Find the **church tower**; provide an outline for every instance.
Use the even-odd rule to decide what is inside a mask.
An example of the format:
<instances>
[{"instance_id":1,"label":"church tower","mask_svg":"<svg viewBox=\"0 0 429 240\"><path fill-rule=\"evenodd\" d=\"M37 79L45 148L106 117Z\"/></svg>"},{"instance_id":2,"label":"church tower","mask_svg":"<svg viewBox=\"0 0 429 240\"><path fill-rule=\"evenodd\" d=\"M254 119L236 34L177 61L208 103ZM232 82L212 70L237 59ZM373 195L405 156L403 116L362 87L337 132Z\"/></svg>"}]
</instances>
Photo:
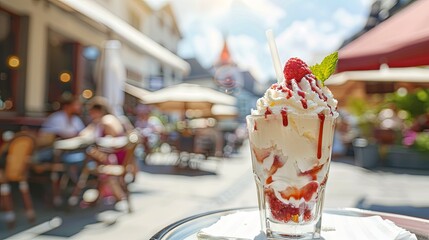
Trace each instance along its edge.
<instances>
[{"instance_id":1,"label":"church tower","mask_svg":"<svg viewBox=\"0 0 429 240\"><path fill-rule=\"evenodd\" d=\"M217 68L224 66L231 65L229 66L234 66L236 65L233 60L225 37L223 47L219 55L219 57L217 61L215 62L214 67Z\"/></svg>"},{"instance_id":2,"label":"church tower","mask_svg":"<svg viewBox=\"0 0 429 240\"><path fill-rule=\"evenodd\" d=\"M219 88L224 92L232 94L238 90L242 85L243 80L242 79L241 71L233 60L232 56L227 43L226 36L224 39L223 47L216 62L213 64L214 79Z\"/></svg>"}]
</instances>

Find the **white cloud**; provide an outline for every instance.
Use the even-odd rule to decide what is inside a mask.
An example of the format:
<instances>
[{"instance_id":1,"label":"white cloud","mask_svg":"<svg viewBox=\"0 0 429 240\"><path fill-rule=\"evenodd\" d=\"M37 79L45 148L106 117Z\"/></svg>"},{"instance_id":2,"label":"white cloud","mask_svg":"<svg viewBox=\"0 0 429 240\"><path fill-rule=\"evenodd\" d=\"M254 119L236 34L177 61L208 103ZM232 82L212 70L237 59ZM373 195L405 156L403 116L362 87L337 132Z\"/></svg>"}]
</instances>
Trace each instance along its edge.
<instances>
[{"instance_id":1,"label":"white cloud","mask_svg":"<svg viewBox=\"0 0 429 240\"><path fill-rule=\"evenodd\" d=\"M258 78L265 79L270 75L261 65L268 56L260 46L266 43L259 43L254 39L258 38L261 39L261 35L269 27L277 24L281 18L285 15L284 11L280 9L275 5L266 0L242 1L244 0L223 0L219 1L199 0L181 0L180 3L172 1L177 12L178 17L184 37L179 46L179 55L187 58L195 56L203 66L210 67L218 57L223 44L223 37L227 37L230 49L237 63L245 69L251 70ZM273 67L269 64L264 64L271 69Z\"/></svg>"},{"instance_id":2,"label":"white cloud","mask_svg":"<svg viewBox=\"0 0 429 240\"><path fill-rule=\"evenodd\" d=\"M215 27L211 25L203 23L199 23L185 38L179 45L179 55L186 58L192 57L196 57L200 62L204 66L208 67L212 65L213 61L217 58L222 46L223 41L223 37L220 31Z\"/></svg>"},{"instance_id":3,"label":"white cloud","mask_svg":"<svg viewBox=\"0 0 429 240\"><path fill-rule=\"evenodd\" d=\"M337 49L344 39L356 32L365 23L368 8L374 0L356 0L350 1L330 0L323 4L315 0L306 2L309 7L302 7L302 3L297 1L265 0L165 0L144 0L150 2L170 2L174 8L179 26L184 37L179 46L179 55L186 58L195 57L206 67L210 67L218 57L223 44L223 38L227 36L230 49L238 65L249 70L263 80L274 77L274 72L268 47L266 42L265 33L266 29L271 28L275 30L277 44L282 63L290 57L297 56L311 64L320 61L322 57Z\"/></svg>"},{"instance_id":4,"label":"white cloud","mask_svg":"<svg viewBox=\"0 0 429 240\"><path fill-rule=\"evenodd\" d=\"M359 26L363 26L363 24L365 24L366 19L364 16L350 13L350 12L343 8L338 8L333 15L333 19L339 24L345 28L350 29L354 29Z\"/></svg>"},{"instance_id":5,"label":"white cloud","mask_svg":"<svg viewBox=\"0 0 429 240\"><path fill-rule=\"evenodd\" d=\"M209 0L181 0L179 1L171 1L173 7L174 7L178 20L181 26L181 30L185 32L192 28L195 23L199 23L203 22L208 23L213 23L221 19L228 10L232 4L233 0L219 0L215 1Z\"/></svg>"},{"instance_id":6,"label":"white cloud","mask_svg":"<svg viewBox=\"0 0 429 240\"><path fill-rule=\"evenodd\" d=\"M324 21L320 23L319 28L322 32L328 32L335 31L335 25L330 22L328 22Z\"/></svg>"},{"instance_id":7,"label":"white cloud","mask_svg":"<svg viewBox=\"0 0 429 240\"><path fill-rule=\"evenodd\" d=\"M314 60L314 56L320 53L328 53L335 50L342 43L342 34L334 31L325 31L335 28L327 26L332 24L328 22L320 23L318 25L314 19L308 19L303 21L295 21L287 28L283 32L279 34L276 40L279 51L279 54L282 60L292 57L299 57L310 63ZM320 29L320 24L321 24L325 27Z\"/></svg>"},{"instance_id":8,"label":"white cloud","mask_svg":"<svg viewBox=\"0 0 429 240\"><path fill-rule=\"evenodd\" d=\"M251 71L256 79L266 80L266 79L270 74L272 68L271 60L267 61L267 55L263 48L260 48L261 44L252 37L246 35L228 36L228 43L230 47L230 51L232 55L234 60L242 69Z\"/></svg>"},{"instance_id":9,"label":"white cloud","mask_svg":"<svg viewBox=\"0 0 429 240\"><path fill-rule=\"evenodd\" d=\"M370 5L376 1L374 0L360 0L360 3L364 6L368 6L366 7L372 6Z\"/></svg>"},{"instance_id":10,"label":"white cloud","mask_svg":"<svg viewBox=\"0 0 429 240\"><path fill-rule=\"evenodd\" d=\"M280 19L284 17L285 17L286 14L284 10L280 8L271 2L266 0L254 0L250 1L242 0L241 1L251 12L265 23L267 27L271 27L273 28L277 26Z\"/></svg>"}]
</instances>

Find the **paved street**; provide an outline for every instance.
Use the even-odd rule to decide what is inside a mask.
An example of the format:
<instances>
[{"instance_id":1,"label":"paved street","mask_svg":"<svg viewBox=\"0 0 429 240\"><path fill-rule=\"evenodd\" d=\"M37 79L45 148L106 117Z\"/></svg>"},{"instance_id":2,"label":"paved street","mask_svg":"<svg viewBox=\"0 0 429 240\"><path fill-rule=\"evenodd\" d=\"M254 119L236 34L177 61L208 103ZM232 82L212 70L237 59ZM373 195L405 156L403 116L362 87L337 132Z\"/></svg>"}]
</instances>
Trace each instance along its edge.
<instances>
[{"instance_id":1,"label":"paved street","mask_svg":"<svg viewBox=\"0 0 429 240\"><path fill-rule=\"evenodd\" d=\"M102 206L84 209L78 208L67 211L50 209L45 205L36 203L37 223L33 226L28 224L18 210L20 220L15 230L6 230L5 225L0 223L0 239L6 238L13 239L66 239L147 239L165 226L173 222L192 215L207 211L237 207L256 206L257 202L248 148L245 144L241 153L230 159L226 159L222 161L210 160L201 165L201 170L193 170L176 168L168 165L170 158L165 155L151 159L151 165L143 166L136 183L131 186L132 196L133 214L128 214L117 211L111 206ZM429 173L421 172L413 172L413 174L400 174L387 171L371 171L359 168L347 163L348 159L341 159L332 163L325 204L328 208L353 207L359 207L376 210L392 211L429 217L429 191L422 191L429 188ZM16 208L22 208L20 201L16 201Z\"/></svg>"}]
</instances>

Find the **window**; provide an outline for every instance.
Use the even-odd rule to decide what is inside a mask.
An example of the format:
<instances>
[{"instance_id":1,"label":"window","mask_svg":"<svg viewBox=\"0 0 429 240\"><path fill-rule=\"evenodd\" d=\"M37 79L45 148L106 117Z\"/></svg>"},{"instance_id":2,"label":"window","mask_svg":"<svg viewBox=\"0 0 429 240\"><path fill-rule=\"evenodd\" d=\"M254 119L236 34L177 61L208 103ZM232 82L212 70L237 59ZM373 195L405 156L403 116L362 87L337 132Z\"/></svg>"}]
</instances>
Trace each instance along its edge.
<instances>
[{"instance_id":1,"label":"window","mask_svg":"<svg viewBox=\"0 0 429 240\"><path fill-rule=\"evenodd\" d=\"M82 75L82 98L88 99L94 96L96 92L97 82L97 74L99 74L99 64L98 62L101 54L100 50L95 46L88 45L83 48L83 58L79 58L83 61L82 62L81 66L83 66Z\"/></svg>"},{"instance_id":2,"label":"window","mask_svg":"<svg viewBox=\"0 0 429 240\"><path fill-rule=\"evenodd\" d=\"M0 112L16 111L17 101L19 76L18 71L22 66L23 61L23 57L19 55L19 45L18 45L20 38L19 34L20 24L20 20L19 16L0 10Z\"/></svg>"},{"instance_id":3,"label":"window","mask_svg":"<svg viewBox=\"0 0 429 240\"><path fill-rule=\"evenodd\" d=\"M58 110L59 106L58 101L63 94L77 94L77 82L78 76L76 76L78 63L77 63L78 55L80 51L80 44L65 37L51 30L48 32L48 48L47 55L48 53L47 64L48 68L47 75L48 80L47 82L49 90L47 96L47 111L53 111Z\"/></svg>"}]
</instances>

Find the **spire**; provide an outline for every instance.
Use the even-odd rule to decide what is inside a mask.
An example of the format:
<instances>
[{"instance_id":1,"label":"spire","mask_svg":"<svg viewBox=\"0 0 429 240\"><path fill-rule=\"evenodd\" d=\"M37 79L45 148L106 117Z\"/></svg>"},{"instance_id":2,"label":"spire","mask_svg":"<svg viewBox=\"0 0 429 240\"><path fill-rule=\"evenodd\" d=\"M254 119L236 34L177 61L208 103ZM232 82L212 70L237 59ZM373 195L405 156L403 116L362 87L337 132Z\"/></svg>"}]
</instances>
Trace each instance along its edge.
<instances>
[{"instance_id":1,"label":"spire","mask_svg":"<svg viewBox=\"0 0 429 240\"><path fill-rule=\"evenodd\" d=\"M229 65L233 65L234 63L231 56L226 39L225 37L224 40L224 44L221 52L220 53L219 57L215 65L218 66Z\"/></svg>"}]
</instances>

